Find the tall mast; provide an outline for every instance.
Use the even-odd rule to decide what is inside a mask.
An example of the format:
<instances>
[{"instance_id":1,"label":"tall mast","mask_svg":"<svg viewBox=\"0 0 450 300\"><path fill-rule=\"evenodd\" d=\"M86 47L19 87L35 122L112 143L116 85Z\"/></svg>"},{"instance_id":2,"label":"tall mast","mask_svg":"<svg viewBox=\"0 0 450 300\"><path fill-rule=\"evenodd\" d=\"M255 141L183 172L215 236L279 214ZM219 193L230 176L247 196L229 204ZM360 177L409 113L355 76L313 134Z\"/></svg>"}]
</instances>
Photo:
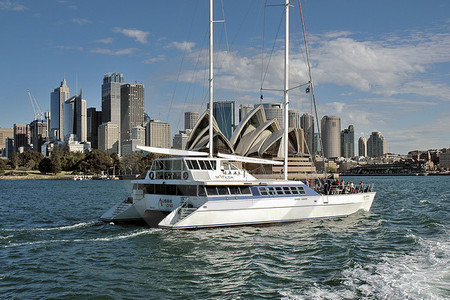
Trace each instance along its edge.
<instances>
[{"instance_id":1,"label":"tall mast","mask_svg":"<svg viewBox=\"0 0 450 300\"><path fill-rule=\"evenodd\" d=\"M213 155L213 78L213 21L213 0L210 0L209 24L210 38L209 43L210 41L209 52L209 156L212 157Z\"/></svg>"},{"instance_id":2,"label":"tall mast","mask_svg":"<svg viewBox=\"0 0 450 300\"><path fill-rule=\"evenodd\" d=\"M289 93L288 95L289 89L289 7L290 3L289 0L285 0L285 63L284 86L284 134L283 138L284 146L284 179L287 180L288 178L288 117L289 97Z\"/></svg>"}]
</instances>

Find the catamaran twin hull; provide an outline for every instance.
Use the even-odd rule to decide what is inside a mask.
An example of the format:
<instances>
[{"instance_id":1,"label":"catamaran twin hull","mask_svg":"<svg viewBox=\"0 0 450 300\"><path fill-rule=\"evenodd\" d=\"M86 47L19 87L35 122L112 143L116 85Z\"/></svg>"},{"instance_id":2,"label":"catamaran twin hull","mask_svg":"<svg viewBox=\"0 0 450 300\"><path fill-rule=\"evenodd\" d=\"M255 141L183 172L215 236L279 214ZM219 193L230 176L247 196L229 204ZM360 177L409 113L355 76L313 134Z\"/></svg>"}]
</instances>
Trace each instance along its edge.
<instances>
[{"instance_id":1,"label":"catamaran twin hull","mask_svg":"<svg viewBox=\"0 0 450 300\"><path fill-rule=\"evenodd\" d=\"M139 214L149 225L172 229L182 229L264 224L288 222L292 222L315 218L345 217L360 210L369 211L375 196L375 192L333 195L319 195L305 185L301 187L289 185L279 187L275 186L271 187L251 187L252 194L239 196L193 197L185 197L161 195L147 195L139 201L135 201L135 209ZM261 195L261 190L272 189L286 189L290 192L294 189L304 190L309 195L277 195L267 196Z\"/></svg>"}]
</instances>

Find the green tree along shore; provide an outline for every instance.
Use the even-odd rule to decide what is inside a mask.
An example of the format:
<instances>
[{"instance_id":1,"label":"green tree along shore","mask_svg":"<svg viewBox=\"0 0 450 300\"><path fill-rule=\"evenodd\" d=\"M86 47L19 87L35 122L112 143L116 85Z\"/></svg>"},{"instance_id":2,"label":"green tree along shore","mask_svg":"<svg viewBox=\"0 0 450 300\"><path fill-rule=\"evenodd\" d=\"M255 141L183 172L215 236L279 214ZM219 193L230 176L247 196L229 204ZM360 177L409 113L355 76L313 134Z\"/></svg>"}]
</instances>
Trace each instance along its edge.
<instances>
[{"instance_id":1,"label":"green tree along shore","mask_svg":"<svg viewBox=\"0 0 450 300\"><path fill-rule=\"evenodd\" d=\"M0 175L19 175L24 173L19 172L35 170L43 174L57 174L63 171L74 174L97 175L103 174L128 175L139 175L143 176L150 167L153 160L158 155L152 154L145 155L138 153L129 154L121 158L115 153L110 155L102 150L95 149L86 154L78 152L69 152L68 146L60 150L57 146L50 157L45 157L40 153L33 150L26 151L20 154L14 153L10 159L0 159Z\"/></svg>"}]
</instances>

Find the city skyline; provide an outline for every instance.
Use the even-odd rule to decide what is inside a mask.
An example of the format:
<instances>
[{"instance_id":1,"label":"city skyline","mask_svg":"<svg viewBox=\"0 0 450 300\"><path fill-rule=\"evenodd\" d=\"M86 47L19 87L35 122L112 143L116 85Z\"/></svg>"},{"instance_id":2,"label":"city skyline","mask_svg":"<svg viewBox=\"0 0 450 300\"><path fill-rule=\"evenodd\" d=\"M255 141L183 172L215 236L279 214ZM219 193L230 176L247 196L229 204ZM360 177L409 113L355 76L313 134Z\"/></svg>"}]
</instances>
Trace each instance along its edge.
<instances>
[{"instance_id":1,"label":"city skyline","mask_svg":"<svg viewBox=\"0 0 450 300\"><path fill-rule=\"evenodd\" d=\"M12 128L14 123L29 123L33 118L33 111L26 94L27 88L32 92L43 110L50 109L50 94L65 77L73 94L81 88L88 107L101 108L101 84L104 73L116 72L125 74L127 82L140 82L146 86L145 111L153 118L172 124L172 135L184 127L184 111L198 111L202 113L206 107L207 89L203 77L206 69L207 1L179 1L170 11L171 17L167 19L169 3L148 3L140 0L134 3L133 17L128 17L119 6L102 0L94 3L74 1L0 1L0 14L2 27L11 29L1 33L3 40L9 41L0 51L5 60L1 80L0 103L3 107L0 119L0 128ZM449 2L437 1L427 5L417 1L402 3L384 1L373 3L354 1L339 4L329 1L303 2L320 118L325 115L338 115L342 120L341 129L355 125L355 140L361 136L368 138L373 131L381 131L388 141L388 152L404 154L411 150L449 147L450 137L450 91L448 70L450 37ZM233 100L237 105L259 103L262 32L266 28L265 49L271 49L281 13L277 8L266 9L266 26L262 26L263 5L254 1L239 3L225 0L224 5L230 52L225 53L223 26L217 26L216 101ZM293 62L291 72L298 71L297 81L304 80L305 70L299 70L301 54L299 32L295 32L291 51ZM302 91L292 91L290 108L299 110L300 114L309 112L307 95ZM281 79L271 71L276 67L270 64L265 86L269 88L280 87ZM264 92L264 103L281 102L281 95ZM282 46L276 43L271 61L281 61ZM221 7L217 4L216 19L222 19ZM298 22L293 20L292 27L299 31ZM291 16L298 19L297 6Z\"/></svg>"}]
</instances>

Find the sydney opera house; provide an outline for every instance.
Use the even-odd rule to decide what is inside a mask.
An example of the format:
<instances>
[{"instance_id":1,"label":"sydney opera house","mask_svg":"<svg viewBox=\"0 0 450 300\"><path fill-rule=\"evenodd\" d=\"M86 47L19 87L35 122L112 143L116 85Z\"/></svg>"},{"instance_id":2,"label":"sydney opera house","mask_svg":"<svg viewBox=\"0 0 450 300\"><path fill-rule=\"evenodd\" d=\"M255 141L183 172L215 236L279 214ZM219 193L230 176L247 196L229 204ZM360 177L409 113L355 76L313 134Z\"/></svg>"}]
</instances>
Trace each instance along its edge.
<instances>
[{"instance_id":1,"label":"sydney opera house","mask_svg":"<svg viewBox=\"0 0 450 300\"><path fill-rule=\"evenodd\" d=\"M214 153L218 152L228 154L232 154L249 157L254 157L278 160L283 160L283 129L280 125L277 118L268 120L263 105L258 105L244 117L234 131L230 139L229 139L222 133L216 120L213 117L213 135ZM288 177L291 179L299 179L310 178L316 171L314 165L311 161L301 128L289 128L288 133L288 147L289 159ZM187 142L186 150L190 150L207 152L209 144L209 112L205 111L196 124L191 133ZM244 167L258 177L282 177L282 167L278 166L247 164Z\"/></svg>"}]
</instances>

